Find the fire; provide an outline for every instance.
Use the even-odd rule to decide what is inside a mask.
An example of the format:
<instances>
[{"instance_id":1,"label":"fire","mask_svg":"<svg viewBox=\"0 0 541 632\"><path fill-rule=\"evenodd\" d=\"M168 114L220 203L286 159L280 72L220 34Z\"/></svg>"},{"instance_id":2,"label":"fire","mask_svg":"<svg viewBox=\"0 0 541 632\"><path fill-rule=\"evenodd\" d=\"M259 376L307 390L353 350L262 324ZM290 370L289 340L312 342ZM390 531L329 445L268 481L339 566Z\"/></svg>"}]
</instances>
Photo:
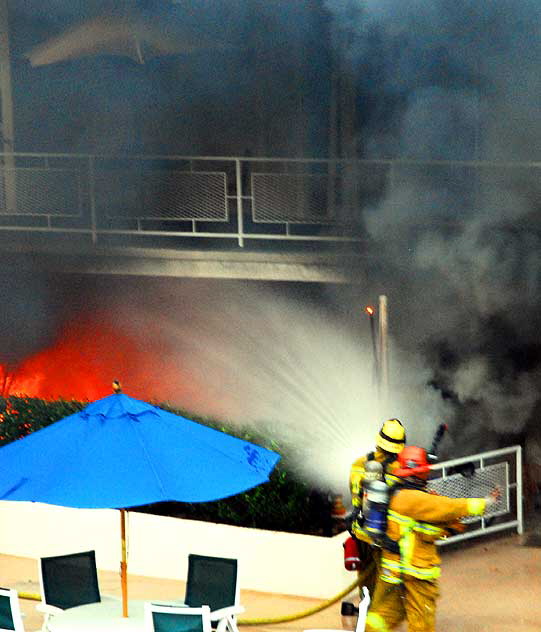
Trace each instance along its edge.
<instances>
[{"instance_id":1,"label":"fire","mask_svg":"<svg viewBox=\"0 0 541 632\"><path fill-rule=\"evenodd\" d=\"M374 308L370 306L368 306L365 308L365 312L370 316L373 316L374 314Z\"/></svg>"},{"instance_id":2,"label":"fire","mask_svg":"<svg viewBox=\"0 0 541 632\"><path fill-rule=\"evenodd\" d=\"M118 319L111 319L109 314L94 315L75 321L64 328L53 345L34 354L14 368L0 367L0 385L3 389L2 395L22 395L50 400L58 399L90 401L112 394L111 380L119 379L126 394L136 398L159 403L166 402L196 413L211 414L219 412L210 406L216 399L209 386L220 381L217 376L190 371L190 367L159 338L159 334L147 329L143 334L123 329Z\"/></svg>"}]
</instances>

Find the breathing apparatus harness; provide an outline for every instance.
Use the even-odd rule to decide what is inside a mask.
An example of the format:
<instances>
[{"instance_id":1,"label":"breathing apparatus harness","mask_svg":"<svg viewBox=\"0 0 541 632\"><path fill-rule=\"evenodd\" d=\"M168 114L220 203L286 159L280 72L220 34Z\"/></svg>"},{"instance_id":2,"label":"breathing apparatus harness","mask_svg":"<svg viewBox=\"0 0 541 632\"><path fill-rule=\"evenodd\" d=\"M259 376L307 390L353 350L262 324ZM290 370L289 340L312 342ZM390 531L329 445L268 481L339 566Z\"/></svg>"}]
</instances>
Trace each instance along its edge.
<instances>
[{"instance_id":1,"label":"breathing apparatus harness","mask_svg":"<svg viewBox=\"0 0 541 632\"><path fill-rule=\"evenodd\" d=\"M381 463L383 470L385 476L385 474L388 466L396 460L397 454L389 452L386 452L386 457ZM375 460L375 452L373 451L367 454L367 462Z\"/></svg>"},{"instance_id":2,"label":"breathing apparatus harness","mask_svg":"<svg viewBox=\"0 0 541 632\"><path fill-rule=\"evenodd\" d=\"M386 452L386 458L381 462L376 460L374 450L366 455L366 469L370 469L370 464L376 464L381 467L380 479L385 480L388 466L396 460L396 454ZM365 522L366 513L362 508L362 504L353 508L353 511L346 517L346 527L350 534L354 537L353 528L353 524L356 522L361 525ZM367 488L367 482L363 483L363 487Z\"/></svg>"},{"instance_id":3,"label":"breathing apparatus harness","mask_svg":"<svg viewBox=\"0 0 541 632\"><path fill-rule=\"evenodd\" d=\"M394 553L400 553L399 544L387 536L387 514L392 497L397 492L403 489L413 489L429 493L427 489L427 480L423 477L417 477L415 468L412 468L412 476L396 476L390 484L385 477L386 473L386 467L396 458L396 454L390 454L382 464L382 475L383 481L374 480L368 482L365 488L366 504L363 497L363 512L362 521L364 529L370 536L376 546ZM426 455L425 459L421 458L419 462L422 467L427 467L429 463L434 463L437 459L437 451L440 443L447 429L447 424L440 424L435 434L429 454L422 450L420 452ZM419 449L414 447L408 447L400 454L404 455L412 449L415 453L415 458L419 458ZM375 457L373 452L368 455L368 462Z\"/></svg>"},{"instance_id":4,"label":"breathing apparatus harness","mask_svg":"<svg viewBox=\"0 0 541 632\"><path fill-rule=\"evenodd\" d=\"M365 520L365 529L370 535L375 545L380 548L396 554L400 553L399 543L391 539L387 534L387 515L390 503L394 495L399 491L403 489L416 489L422 491L426 491L426 481L411 479L412 480L399 479L390 486L386 485L387 491L386 496L376 496L374 500L370 488L367 490L368 504L367 514ZM383 487L379 489L383 492Z\"/></svg>"}]
</instances>

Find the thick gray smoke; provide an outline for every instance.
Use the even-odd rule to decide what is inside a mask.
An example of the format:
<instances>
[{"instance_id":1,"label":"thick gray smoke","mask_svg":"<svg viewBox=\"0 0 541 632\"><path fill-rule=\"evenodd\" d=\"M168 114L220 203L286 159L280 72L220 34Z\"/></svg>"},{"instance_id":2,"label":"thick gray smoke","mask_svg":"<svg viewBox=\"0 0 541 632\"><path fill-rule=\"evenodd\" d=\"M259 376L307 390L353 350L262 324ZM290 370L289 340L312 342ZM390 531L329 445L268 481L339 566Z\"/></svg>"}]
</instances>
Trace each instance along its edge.
<instances>
[{"instance_id":1,"label":"thick gray smoke","mask_svg":"<svg viewBox=\"0 0 541 632\"><path fill-rule=\"evenodd\" d=\"M36 270L26 272L18 270L4 263L3 273L0 277L0 299L1 307L0 330L0 392L2 388L2 380L11 378L10 374L22 360L51 343L61 318L63 301L53 278Z\"/></svg>"},{"instance_id":2,"label":"thick gray smoke","mask_svg":"<svg viewBox=\"0 0 541 632\"><path fill-rule=\"evenodd\" d=\"M371 278L389 294L398 319L394 329L404 350L423 348L433 371L433 379L456 408L453 451L463 452L526 436L533 455L538 423L541 377L540 313L541 293L541 253L539 163L541 128L539 117L541 42L539 35L541 5L529 0L487 3L433 1L395 2L389 0L325 1L346 44L342 51L350 71L360 84L359 102L364 117L358 140L359 153L366 158L392 158L402 160L388 172L378 202L365 211L366 226L381 257ZM458 161L435 164L433 160Z\"/></svg>"},{"instance_id":3,"label":"thick gray smoke","mask_svg":"<svg viewBox=\"0 0 541 632\"><path fill-rule=\"evenodd\" d=\"M190 0L142 0L136 1L90 0L86 2L25 0L10 3L12 72L16 82L16 139L18 151L72 151L96 153L167 154L208 156L229 155L293 155L326 150L326 97L319 92L328 80L327 53L320 45L326 27L317 7L303 2L224 0L197 3ZM40 114L40 126L26 124L38 110Z\"/></svg>"}]
</instances>

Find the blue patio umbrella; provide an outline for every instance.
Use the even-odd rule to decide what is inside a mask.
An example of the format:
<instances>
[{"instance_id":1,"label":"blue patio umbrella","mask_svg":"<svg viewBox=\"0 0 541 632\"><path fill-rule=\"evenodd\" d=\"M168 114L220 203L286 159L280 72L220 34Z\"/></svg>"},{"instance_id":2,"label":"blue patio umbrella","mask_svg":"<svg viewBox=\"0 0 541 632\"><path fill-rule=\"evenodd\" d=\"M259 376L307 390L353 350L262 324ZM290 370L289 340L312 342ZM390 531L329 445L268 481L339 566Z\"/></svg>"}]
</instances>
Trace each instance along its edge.
<instances>
[{"instance_id":1,"label":"blue patio umbrella","mask_svg":"<svg viewBox=\"0 0 541 632\"><path fill-rule=\"evenodd\" d=\"M125 537L125 508L163 501L201 502L217 500L243 492L269 480L269 475L280 458L277 453L187 419L120 393L92 402L82 410L0 449L0 500L32 501L79 508L121 508L123 613L127 617L127 599Z\"/></svg>"}]
</instances>

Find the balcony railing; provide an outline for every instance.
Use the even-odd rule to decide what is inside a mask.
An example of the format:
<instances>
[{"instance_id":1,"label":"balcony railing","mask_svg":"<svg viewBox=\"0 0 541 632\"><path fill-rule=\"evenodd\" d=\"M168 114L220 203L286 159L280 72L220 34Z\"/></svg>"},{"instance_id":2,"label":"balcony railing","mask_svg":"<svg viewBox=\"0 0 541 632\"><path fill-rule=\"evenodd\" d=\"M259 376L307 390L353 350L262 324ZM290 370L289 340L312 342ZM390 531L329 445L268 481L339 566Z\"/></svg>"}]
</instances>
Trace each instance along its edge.
<instances>
[{"instance_id":1,"label":"balcony railing","mask_svg":"<svg viewBox=\"0 0 541 632\"><path fill-rule=\"evenodd\" d=\"M338 242L364 240L363 221L364 211L376 208L383 200L392 205L409 199L415 223L434 222L453 225L461 221L474 209L487 207L496 190L510 191L533 187L539 193L539 164L438 161L427 162L396 160L346 161L228 157L140 156L131 157L72 154L4 153L0 176L0 231L20 231L87 235L94 244L124 243L127 237L143 245L169 238L228 241L242 247L249 240L279 240L283 242Z\"/></svg>"}]
</instances>

